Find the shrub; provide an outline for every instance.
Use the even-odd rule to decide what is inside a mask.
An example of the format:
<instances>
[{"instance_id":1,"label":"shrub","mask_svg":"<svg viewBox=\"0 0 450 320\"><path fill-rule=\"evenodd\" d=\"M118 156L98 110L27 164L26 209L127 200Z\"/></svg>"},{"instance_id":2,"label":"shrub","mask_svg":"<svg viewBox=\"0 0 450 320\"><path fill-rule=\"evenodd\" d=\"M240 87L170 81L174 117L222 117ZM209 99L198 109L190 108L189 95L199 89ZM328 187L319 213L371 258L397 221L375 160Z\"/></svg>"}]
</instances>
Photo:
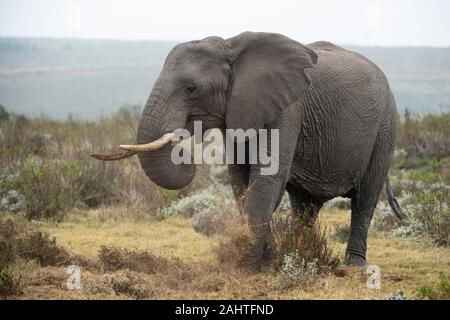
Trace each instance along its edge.
<instances>
[{"instance_id":1,"label":"shrub","mask_svg":"<svg viewBox=\"0 0 450 320\"><path fill-rule=\"evenodd\" d=\"M165 258L156 256L150 253L143 251L134 251L122 248L111 246L101 246L99 253L99 260L105 270L110 271L116 271L126 269L149 274L153 274L159 272L167 272L176 268L182 267L181 261L177 259L170 260Z\"/></svg>"},{"instance_id":2,"label":"shrub","mask_svg":"<svg viewBox=\"0 0 450 320\"><path fill-rule=\"evenodd\" d=\"M2 269L9 265L15 261L15 253L11 244L2 237L4 236L0 236L0 269Z\"/></svg>"},{"instance_id":3,"label":"shrub","mask_svg":"<svg viewBox=\"0 0 450 320\"><path fill-rule=\"evenodd\" d=\"M224 207L220 206L218 207L209 207L197 213L193 216L192 223L193 230L199 233L207 236L211 236L222 232L225 228L227 224L227 220L232 219L232 212Z\"/></svg>"},{"instance_id":4,"label":"shrub","mask_svg":"<svg viewBox=\"0 0 450 320\"><path fill-rule=\"evenodd\" d=\"M83 287L82 285L83 292L84 294L89 295L93 295L106 293L110 293L112 289L105 279L102 280L104 281L97 281L93 279L88 279L83 280Z\"/></svg>"},{"instance_id":5,"label":"shrub","mask_svg":"<svg viewBox=\"0 0 450 320\"><path fill-rule=\"evenodd\" d=\"M298 255L299 260L307 264L316 261L320 273L335 270L339 264L340 260L333 252L328 243L327 236L327 229L321 226L319 219L312 226L300 217L296 216L293 213L281 215L275 215L272 221L273 241L273 245L275 256L275 265L277 269L281 269L284 263L285 257L294 254Z\"/></svg>"},{"instance_id":6,"label":"shrub","mask_svg":"<svg viewBox=\"0 0 450 320\"><path fill-rule=\"evenodd\" d=\"M404 290L400 290L402 289L395 291L391 294L383 298L383 300L407 300L406 294L405 294Z\"/></svg>"},{"instance_id":7,"label":"shrub","mask_svg":"<svg viewBox=\"0 0 450 320\"><path fill-rule=\"evenodd\" d=\"M48 160L44 161L37 158L33 158L23 164L20 170L17 182L18 186L25 198L25 203L24 210L28 219L50 218L61 219L68 210L72 209L78 198L80 187L77 183L79 172L76 163L67 161L52 161Z\"/></svg>"},{"instance_id":8,"label":"shrub","mask_svg":"<svg viewBox=\"0 0 450 320\"><path fill-rule=\"evenodd\" d=\"M417 294L418 299L440 300L438 299L446 300L450 299L450 280L443 272L439 272L439 284L432 286L423 286L418 289Z\"/></svg>"},{"instance_id":9,"label":"shrub","mask_svg":"<svg viewBox=\"0 0 450 320\"><path fill-rule=\"evenodd\" d=\"M0 267L0 296L3 297L14 295L18 295L22 294L22 290L21 279L20 277L15 277L11 271L6 269L1 269Z\"/></svg>"},{"instance_id":10,"label":"shrub","mask_svg":"<svg viewBox=\"0 0 450 320\"><path fill-rule=\"evenodd\" d=\"M1 198L0 205L0 211L6 211L15 213L22 209L25 205L25 197L21 194L19 193L15 190L10 190Z\"/></svg>"},{"instance_id":11,"label":"shrub","mask_svg":"<svg viewBox=\"0 0 450 320\"><path fill-rule=\"evenodd\" d=\"M299 284L302 286L306 286L312 283L318 278L319 274L318 260L317 258L307 263L304 258L300 259L298 252L294 251L285 255L279 273L279 284L282 289L286 289L295 285Z\"/></svg>"},{"instance_id":12,"label":"shrub","mask_svg":"<svg viewBox=\"0 0 450 320\"><path fill-rule=\"evenodd\" d=\"M404 121L400 124L397 144L406 151L407 157L417 157L421 158L426 157L439 159L450 156L450 141L448 138L450 135L450 112L438 115L434 115L430 114L422 116L411 114L407 109L405 112Z\"/></svg>"},{"instance_id":13,"label":"shrub","mask_svg":"<svg viewBox=\"0 0 450 320\"><path fill-rule=\"evenodd\" d=\"M21 235L21 236L18 240L18 245L17 250L19 255L24 258L30 260L37 260L41 266L45 266L49 265L54 266L63 266L69 263L71 259L69 253L62 247L57 244L55 238L51 238L48 234L38 230L31 230Z\"/></svg>"},{"instance_id":14,"label":"shrub","mask_svg":"<svg viewBox=\"0 0 450 320\"><path fill-rule=\"evenodd\" d=\"M10 115L8 111L1 105L0 106L0 122L4 121L8 121L10 119Z\"/></svg>"},{"instance_id":15,"label":"shrub","mask_svg":"<svg viewBox=\"0 0 450 320\"><path fill-rule=\"evenodd\" d=\"M164 217L176 216L191 217L205 209L209 207L215 206L220 200L218 196L214 194L211 190L206 189L199 193L188 196L183 198L177 202L173 203L168 207L160 210L160 215Z\"/></svg>"},{"instance_id":16,"label":"shrub","mask_svg":"<svg viewBox=\"0 0 450 320\"><path fill-rule=\"evenodd\" d=\"M50 237L47 233L42 232L31 226L7 218L5 219L0 219L0 229L1 259L5 265L9 264L14 261L17 256L27 260L37 260L41 265L45 266L49 265L60 266L69 263L72 259L66 250L57 244L55 239Z\"/></svg>"},{"instance_id":17,"label":"shrub","mask_svg":"<svg viewBox=\"0 0 450 320\"><path fill-rule=\"evenodd\" d=\"M138 300L147 298L149 296L149 292L143 287L143 280L139 277L135 275L128 271L121 271L119 272L111 273L104 275L104 284L112 288L116 295L124 294Z\"/></svg>"},{"instance_id":18,"label":"shrub","mask_svg":"<svg viewBox=\"0 0 450 320\"><path fill-rule=\"evenodd\" d=\"M421 181L411 183L407 180L403 181L404 189L401 197L398 199L406 218L401 222L393 215L389 206L384 202L379 203L375 211L373 225L377 230L391 232L398 236L423 236L428 237L438 244L446 246L450 245L450 207L449 186L443 183L431 183L427 184Z\"/></svg>"},{"instance_id":19,"label":"shrub","mask_svg":"<svg viewBox=\"0 0 450 320\"><path fill-rule=\"evenodd\" d=\"M117 199L118 185L117 176L120 169L117 165L104 163L99 161L84 161L80 163L79 174L77 179L77 183L79 186L79 194L78 196L80 201L89 207L97 207L103 204L110 203Z\"/></svg>"}]
</instances>

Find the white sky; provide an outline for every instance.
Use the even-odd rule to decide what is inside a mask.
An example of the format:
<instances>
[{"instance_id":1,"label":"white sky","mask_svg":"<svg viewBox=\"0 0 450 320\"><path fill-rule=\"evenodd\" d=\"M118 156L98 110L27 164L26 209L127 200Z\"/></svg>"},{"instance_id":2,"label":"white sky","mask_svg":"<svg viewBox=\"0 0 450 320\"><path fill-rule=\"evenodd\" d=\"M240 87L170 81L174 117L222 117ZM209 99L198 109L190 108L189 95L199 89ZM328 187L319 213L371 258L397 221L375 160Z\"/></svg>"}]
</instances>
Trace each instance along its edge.
<instances>
[{"instance_id":1,"label":"white sky","mask_svg":"<svg viewBox=\"0 0 450 320\"><path fill-rule=\"evenodd\" d=\"M320 40L326 40L342 44L397 46L450 46L450 0L332 0L219 0L115 0L0 0L0 36L22 36L130 39L182 40L200 39L210 35L229 37L244 31L255 31L278 32L305 43Z\"/></svg>"}]
</instances>

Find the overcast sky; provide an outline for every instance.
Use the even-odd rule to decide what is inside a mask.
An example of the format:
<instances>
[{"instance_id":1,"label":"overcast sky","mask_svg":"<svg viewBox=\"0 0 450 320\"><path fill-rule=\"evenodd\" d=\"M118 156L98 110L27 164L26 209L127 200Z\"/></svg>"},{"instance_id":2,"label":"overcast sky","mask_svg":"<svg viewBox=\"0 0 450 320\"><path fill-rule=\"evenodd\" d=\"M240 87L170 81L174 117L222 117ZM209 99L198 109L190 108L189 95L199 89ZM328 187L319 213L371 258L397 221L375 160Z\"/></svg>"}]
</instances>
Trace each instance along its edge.
<instances>
[{"instance_id":1,"label":"overcast sky","mask_svg":"<svg viewBox=\"0 0 450 320\"><path fill-rule=\"evenodd\" d=\"M65 0L0 0L0 36L20 36L131 39L184 40L200 39L210 35L229 37L244 31L264 31L281 33L304 43L320 40L326 40L342 44L397 46L450 46L450 0L311 0L307 1L291 0L219 0Z\"/></svg>"}]
</instances>

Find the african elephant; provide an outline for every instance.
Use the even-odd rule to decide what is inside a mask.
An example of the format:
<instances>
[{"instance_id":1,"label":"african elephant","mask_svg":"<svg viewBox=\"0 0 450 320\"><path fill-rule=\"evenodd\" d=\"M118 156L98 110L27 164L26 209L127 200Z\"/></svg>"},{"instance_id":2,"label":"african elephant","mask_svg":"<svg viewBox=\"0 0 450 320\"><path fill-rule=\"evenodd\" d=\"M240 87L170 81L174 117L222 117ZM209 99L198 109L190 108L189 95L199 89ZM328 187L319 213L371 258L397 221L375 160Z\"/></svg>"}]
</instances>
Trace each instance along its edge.
<instances>
[{"instance_id":1,"label":"african elephant","mask_svg":"<svg viewBox=\"0 0 450 320\"><path fill-rule=\"evenodd\" d=\"M103 160L120 159L136 153L147 176L159 186L170 189L178 189L190 184L195 174L195 164L173 164L170 157L173 146L169 142L173 131L178 128L192 129L193 120L202 120L204 129L214 128L229 129L279 129L279 171L273 175L261 175L260 164L232 164L228 166L231 185L236 199L242 199L242 208L248 216L249 223L256 240L249 254L249 265L258 270L267 255L270 230L269 219L280 202L285 190L289 193L294 212L315 219L324 202L338 196L351 198L351 227L346 253L346 264L360 266L365 265L368 229L383 185L387 187L389 203L399 217L400 209L392 193L387 176L395 145L397 113L394 98L385 75L377 66L362 55L323 41L305 45L279 34L245 32L231 38L210 37L177 45L169 53L141 116L137 135L138 145L121 146L128 151L117 155L96 157Z\"/></svg>"}]
</instances>

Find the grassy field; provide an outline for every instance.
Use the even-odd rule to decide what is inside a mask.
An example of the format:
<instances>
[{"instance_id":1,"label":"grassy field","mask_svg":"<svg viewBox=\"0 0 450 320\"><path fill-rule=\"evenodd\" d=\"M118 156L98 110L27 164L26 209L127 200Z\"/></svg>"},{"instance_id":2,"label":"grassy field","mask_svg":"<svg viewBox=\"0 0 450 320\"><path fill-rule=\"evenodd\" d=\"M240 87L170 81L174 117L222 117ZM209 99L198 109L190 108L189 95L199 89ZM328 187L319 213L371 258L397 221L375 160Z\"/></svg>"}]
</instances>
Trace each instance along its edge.
<instances>
[{"instance_id":1,"label":"grassy field","mask_svg":"<svg viewBox=\"0 0 450 320\"><path fill-rule=\"evenodd\" d=\"M98 256L101 245L110 245L149 252L167 258L179 258L183 263L181 270L167 272L163 270L150 274L124 270L143 283L140 288L148 294L146 298L157 299L265 299L380 299L400 290L404 291L407 298L417 298L419 288L439 282L438 273L450 270L450 249L439 247L414 240L384 235L372 232L369 239L368 263L378 265L381 269L381 290L368 289L366 283L368 276L365 269L341 267L342 274L323 276L307 287L296 287L285 290L278 287L278 276L274 269L255 275L218 262L214 249L218 244L218 237L209 238L193 231L190 219L184 218L171 218L160 221L142 218L130 218L127 209L123 207L110 207L81 213L76 210L67 215L63 222L57 223L46 221L41 224L42 228L57 239L68 251L87 257L92 265L81 269L81 290L68 290L65 283L68 276L64 267L49 266L45 267L37 266L35 262L21 262L14 266L17 271L21 270L26 284L23 295L10 298L39 299L128 299L134 297L127 294L118 294L113 290L103 287L104 276ZM322 212L321 216L332 233L334 226L349 223L349 212L345 210L333 209ZM333 241L331 236L330 241L336 253L342 257L345 244Z\"/></svg>"},{"instance_id":2,"label":"grassy field","mask_svg":"<svg viewBox=\"0 0 450 320\"><path fill-rule=\"evenodd\" d=\"M396 152L390 173L392 186L406 217L401 222L395 218L382 192L369 233L368 250L368 265L378 265L381 270L381 289L368 289L366 268L348 268L342 264L350 220L349 203L341 198L327 203L320 213L319 222L311 229L297 228L298 218L291 216L287 196L283 199L273 221L274 239L274 262L259 273L251 273L242 267L242 259L252 239L244 220L236 210L225 167L219 166L200 166L193 182L189 187L176 191L163 190L147 180L135 158L120 162L104 163L89 158L91 151L104 152L119 144L133 141L139 116L139 108L127 107L112 115L94 122L69 119L58 121L41 118L30 119L0 110L0 298L9 299L177 299L380 299L392 297L407 299L450 299L450 145L447 138L450 134L450 114L419 116L407 114L400 125ZM68 290L66 268L75 264L81 268L81 289Z\"/></svg>"}]
</instances>

